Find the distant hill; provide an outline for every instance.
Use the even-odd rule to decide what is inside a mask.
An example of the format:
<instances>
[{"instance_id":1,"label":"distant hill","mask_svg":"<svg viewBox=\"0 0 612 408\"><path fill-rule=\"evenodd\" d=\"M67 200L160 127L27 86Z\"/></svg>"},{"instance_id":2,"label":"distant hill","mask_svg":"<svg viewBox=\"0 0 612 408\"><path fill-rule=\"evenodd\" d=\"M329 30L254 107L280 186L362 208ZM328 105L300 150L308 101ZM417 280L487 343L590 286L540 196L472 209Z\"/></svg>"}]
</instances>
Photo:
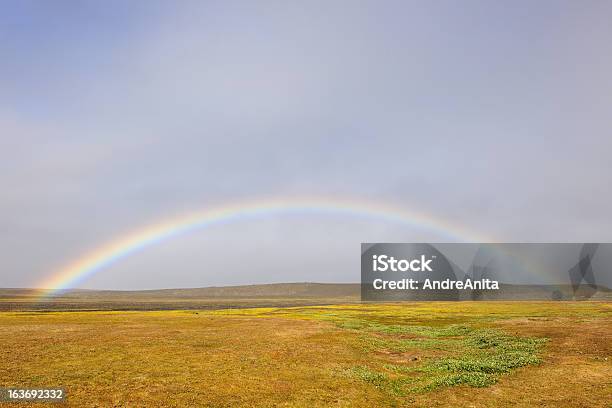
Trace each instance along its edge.
<instances>
[{"instance_id":1,"label":"distant hill","mask_svg":"<svg viewBox=\"0 0 612 408\"><path fill-rule=\"evenodd\" d=\"M41 297L42 292L36 289L18 288L0 289L0 311L15 310L152 310L262 307L271 307L353 303L360 301L360 284L350 283L306 283L284 283L213 287L130 291L73 289L49 298ZM580 289L575 297L571 285L517 285L501 284L499 291L481 293L480 300L587 300L612 300L612 292L606 287L591 288L586 286ZM470 300L468 292L461 300Z\"/></svg>"},{"instance_id":2,"label":"distant hill","mask_svg":"<svg viewBox=\"0 0 612 408\"><path fill-rule=\"evenodd\" d=\"M198 298L230 298L311 297L351 297L360 295L360 284L306 283L282 283L211 287L144 290L127 291L119 290L103 290L71 289L53 297L56 298L72 299L77 298L181 298L189 299ZM39 297L43 292L37 289L13 288L15 289L0 289L0 298Z\"/></svg>"},{"instance_id":3,"label":"distant hill","mask_svg":"<svg viewBox=\"0 0 612 408\"><path fill-rule=\"evenodd\" d=\"M121 296L139 296L150 297L152 296L190 298L258 298L262 297L267 298L275 297L288 298L297 297L318 298L341 297L358 297L360 294L360 284L342 284L320 283L306 283L282 283L251 285L194 288L149 290L124 292L113 291L101 292L102 295Z\"/></svg>"},{"instance_id":4,"label":"distant hill","mask_svg":"<svg viewBox=\"0 0 612 408\"><path fill-rule=\"evenodd\" d=\"M294 306L351 303L360 301L360 284L287 283L246 285L235 286L131 291L74 289L49 297L40 296L44 293L39 289L16 288L0 289L0 311L39 310L43 311L60 310L156 310L179 309L203 309Z\"/></svg>"}]
</instances>

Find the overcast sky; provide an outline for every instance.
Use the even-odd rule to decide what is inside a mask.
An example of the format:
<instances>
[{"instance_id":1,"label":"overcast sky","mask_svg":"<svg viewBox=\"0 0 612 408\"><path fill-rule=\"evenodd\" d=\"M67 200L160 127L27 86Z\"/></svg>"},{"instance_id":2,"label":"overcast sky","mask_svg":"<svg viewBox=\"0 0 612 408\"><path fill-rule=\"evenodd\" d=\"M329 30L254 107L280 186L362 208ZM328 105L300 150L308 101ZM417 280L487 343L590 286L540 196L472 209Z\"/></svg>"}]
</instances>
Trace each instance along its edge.
<instances>
[{"instance_id":1,"label":"overcast sky","mask_svg":"<svg viewBox=\"0 0 612 408\"><path fill-rule=\"evenodd\" d=\"M501 241L612 241L612 23L611 1L309 1L181 2L161 1L4 1L0 2L0 287L32 286L94 248L143 226L192 211L268 196L335 195L373 200L422 211ZM81 287L131 289L293 281L358 282L360 242L395 241L448 241L440 232L373 219L355 219L347 215L271 214L265 217L203 229L156 245L119 262L83 283Z\"/></svg>"}]
</instances>

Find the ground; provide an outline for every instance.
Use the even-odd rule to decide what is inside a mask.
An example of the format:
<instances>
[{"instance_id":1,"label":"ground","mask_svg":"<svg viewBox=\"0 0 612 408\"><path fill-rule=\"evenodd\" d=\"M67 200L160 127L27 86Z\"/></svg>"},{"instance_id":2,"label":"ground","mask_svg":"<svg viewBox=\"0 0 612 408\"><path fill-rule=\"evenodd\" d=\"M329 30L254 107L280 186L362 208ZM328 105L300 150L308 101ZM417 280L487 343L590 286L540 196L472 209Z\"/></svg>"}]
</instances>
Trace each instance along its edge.
<instances>
[{"instance_id":1,"label":"ground","mask_svg":"<svg viewBox=\"0 0 612 408\"><path fill-rule=\"evenodd\" d=\"M419 302L387 304L368 304L194 311L0 312L0 387L65 387L70 407L101 406L369 406L471 406L478 407L531 406L609 407L612 400L612 302Z\"/></svg>"}]
</instances>

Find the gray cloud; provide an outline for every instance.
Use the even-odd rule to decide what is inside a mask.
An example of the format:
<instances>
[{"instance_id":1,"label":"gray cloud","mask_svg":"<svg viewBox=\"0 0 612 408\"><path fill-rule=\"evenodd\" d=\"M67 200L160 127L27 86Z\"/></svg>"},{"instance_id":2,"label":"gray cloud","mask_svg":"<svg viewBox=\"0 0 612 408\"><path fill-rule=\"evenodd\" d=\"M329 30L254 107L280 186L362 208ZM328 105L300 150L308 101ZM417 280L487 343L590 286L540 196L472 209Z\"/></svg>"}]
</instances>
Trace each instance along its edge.
<instances>
[{"instance_id":1,"label":"gray cloud","mask_svg":"<svg viewBox=\"0 0 612 408\"><path fill-rule=\"evenodd\" d=\"M0 205L3 286L32 286L65 263L129 230L190 211L261 196L342 195L367 198L421 210L468 227L500 241L610 241L611 130L612 64L607 48L612 34L609 4L588 2L581 6L556 2L497 4L470 1L466 4L417 2L249 3L238 5L183 2L171 9L168 3L132 2L132 7L119 3L105 11L85 6L61 12L40 4L26 11L16 1L2 14L0 56L0 184L4 192ZM381 221L305 216L277 216L205 230L148 249L82 284L93 287L132 288L282 281L357 281L359 241L441 240L446 237ZM221 258L234 253L223 271Z\"/></svg>"}]
</instances>

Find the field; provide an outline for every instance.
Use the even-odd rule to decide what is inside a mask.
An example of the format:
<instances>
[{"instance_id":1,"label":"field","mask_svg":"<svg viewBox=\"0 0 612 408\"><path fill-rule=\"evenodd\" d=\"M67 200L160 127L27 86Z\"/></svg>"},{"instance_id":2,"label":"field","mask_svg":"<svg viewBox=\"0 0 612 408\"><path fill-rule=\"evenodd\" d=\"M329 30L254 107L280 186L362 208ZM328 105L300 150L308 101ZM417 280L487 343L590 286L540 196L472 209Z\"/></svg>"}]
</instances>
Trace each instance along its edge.
<instances>
[{"instance_id":1,"label":"field","mask_svg":"<svg viewBox=\"0 0 612 408\"><path fill-rule=\"evenodd\" d=\"M359 304L220 310L146 311L0 312L0 386L65 387L69 406L383 406L609 406L612 399L612 304L608 302L418 302L391 304Z\"/></svg>"}]
</instances>

